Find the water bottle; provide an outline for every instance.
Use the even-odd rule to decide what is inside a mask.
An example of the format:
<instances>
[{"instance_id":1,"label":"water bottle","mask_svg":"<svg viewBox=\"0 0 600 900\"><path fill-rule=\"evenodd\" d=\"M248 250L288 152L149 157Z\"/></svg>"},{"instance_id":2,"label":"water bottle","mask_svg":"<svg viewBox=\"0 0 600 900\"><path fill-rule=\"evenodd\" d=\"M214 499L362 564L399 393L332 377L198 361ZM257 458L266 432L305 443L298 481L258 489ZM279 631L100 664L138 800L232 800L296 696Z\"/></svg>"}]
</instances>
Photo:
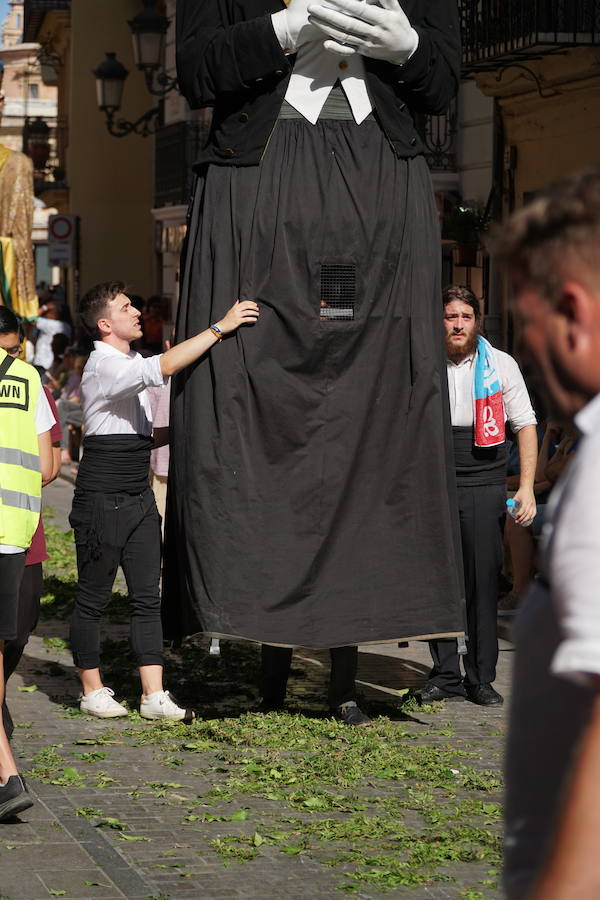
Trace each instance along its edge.
<instances>
[{"instance_id":1,"label":"water bottle","mask_svg":"<svg viewBox=\"0 0 600 900\"><path fill-rule=\"evenodd\" d=\"M521 505L520 501L509 498L506 502L507 513L515 520Z\"/></svg>"},{"instance_id":2,"label":"water bottle","mask_svg":"<svg viewBox=\"0 0 600 900\"><path fill-rule=\"evenodd\" d=\"M521 502L512 498L508 498L506 502L506 506L507 512L513 519L516 519L521 505ZM527 522L519 523L522 527L528 527L533 522L533 518Z\"/></svg>"}]
</instances>

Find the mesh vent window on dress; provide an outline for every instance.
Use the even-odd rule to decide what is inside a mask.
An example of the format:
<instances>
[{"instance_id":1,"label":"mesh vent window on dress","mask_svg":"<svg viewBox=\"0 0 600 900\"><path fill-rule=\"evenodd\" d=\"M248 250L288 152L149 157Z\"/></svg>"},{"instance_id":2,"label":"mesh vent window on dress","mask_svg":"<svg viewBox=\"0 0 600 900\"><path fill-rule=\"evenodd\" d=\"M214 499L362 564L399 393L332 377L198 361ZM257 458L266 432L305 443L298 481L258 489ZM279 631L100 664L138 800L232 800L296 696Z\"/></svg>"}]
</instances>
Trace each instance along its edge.
<instances>
[{"instance_id":1,"label":"mesh vent window on dress","mask_svg":"<svg viewBox=\"0 0 600 900\"><path fill-rule=\"evenodd\" d=\"M356 290L356 266L352 264L333 263L329 264L322 263L321 267L320 286L320 320L353 320L355 316Z\"/></svg>"}]
</instances>

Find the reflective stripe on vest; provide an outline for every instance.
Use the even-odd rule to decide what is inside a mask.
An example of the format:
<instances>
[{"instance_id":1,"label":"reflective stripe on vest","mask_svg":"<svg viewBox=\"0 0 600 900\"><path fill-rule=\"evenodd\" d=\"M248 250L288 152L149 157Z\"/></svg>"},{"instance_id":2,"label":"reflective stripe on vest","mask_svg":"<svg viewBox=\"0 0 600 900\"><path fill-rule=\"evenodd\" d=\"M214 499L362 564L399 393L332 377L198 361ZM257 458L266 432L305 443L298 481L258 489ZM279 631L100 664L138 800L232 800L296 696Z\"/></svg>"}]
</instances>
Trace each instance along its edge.
<instances>
[{"instance_id":1,"label":"reflective stripe on vest","mask_svg":"<svg viewBox=\"0 0 600 900\"><path fill-rule=\"evenodd\" d=\"M0 499L3 505L20 509L24 509L38 514L41 510L41 497L32 496L22 492L5 489L0 488Z\"/></svg>"},{"instance_id":2,"label":"reflective stripe on vest","mask_svg":"<svg viewBox=\"0 0 600 900\"><path fill-rule=\"evenodd\" d=\"M34 419L41 388L39 375L33 367L20 360L13 360L10 368L6 369L6 353L0 349L0 367L5 369L0 385L0 480L0 544L28 548L40 519L41 505L41 479L39 453L39 441Z\"/></svg>"},{"instance_id":3,"label":"reflective stripe on vest","mask_svg":"<svg viewBox=\"0 0 600 900\"><path fill-rule=\"evenodd\" d=\"M40 467L40 463L39 456L14 448L4 448L0 447L0 463L4 463L16 465L35 471L39 471Z\"/></svg>"}]
</instances>

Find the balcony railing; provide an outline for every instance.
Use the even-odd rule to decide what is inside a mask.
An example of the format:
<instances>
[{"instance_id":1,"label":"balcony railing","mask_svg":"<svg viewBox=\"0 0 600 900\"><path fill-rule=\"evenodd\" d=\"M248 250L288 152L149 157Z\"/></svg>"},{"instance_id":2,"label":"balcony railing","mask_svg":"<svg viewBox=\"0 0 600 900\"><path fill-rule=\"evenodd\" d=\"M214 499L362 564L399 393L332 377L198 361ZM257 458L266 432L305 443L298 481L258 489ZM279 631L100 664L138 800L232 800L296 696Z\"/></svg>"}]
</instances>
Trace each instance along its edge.
<instances>
[{"instance_id":1,"label":"balcony railing","mask_svg":"<svg viewBox=\"0 0 600 900\"><path fill-rule=\"evenodd\" d=\"M155 179L154 206L159 207L187 204L189 200L193 175L191 167L205 142L209 125L209 118L205 116L198 121L175 123L159 130L156 136L155 159Z\"/></svg>"},{"instance_id":2,"label":"balcony railing","mask_svg":"<svg viewBox=\"0 0 600 900\"><path fill-rule=\"evenodd\" d=\"M454 98L445 114L437 116L429 115L418 115L416 121L416 126L425 147L425 157L430 168L434 172L441 172L454 171L456 166L457 112L457 102Z\"/></svg>"},{"instance_id":3,"label":"balcony railing","mask_svg":"<svg viewBox=\"0 0 600 900\"><path fill-rule=\"evenodd\" d=\"M496 68L504 61L538 58L559 48L600 44L600 0L460 0L463 44L463 67L466 74Z\"/></svg>"},{"instance_id":4,"label":"balcony railing","mask_svg":"<svg viewBox=\"0 0 600 900\"><path fill-rule=\"evenodd\" d=\"M25 0L24 5L24 17L23 40L26 42L37 42L38 35L40 27L46 14L53 11L69 11L71 6L71 0Z\"/></svg>"}]
</instances>

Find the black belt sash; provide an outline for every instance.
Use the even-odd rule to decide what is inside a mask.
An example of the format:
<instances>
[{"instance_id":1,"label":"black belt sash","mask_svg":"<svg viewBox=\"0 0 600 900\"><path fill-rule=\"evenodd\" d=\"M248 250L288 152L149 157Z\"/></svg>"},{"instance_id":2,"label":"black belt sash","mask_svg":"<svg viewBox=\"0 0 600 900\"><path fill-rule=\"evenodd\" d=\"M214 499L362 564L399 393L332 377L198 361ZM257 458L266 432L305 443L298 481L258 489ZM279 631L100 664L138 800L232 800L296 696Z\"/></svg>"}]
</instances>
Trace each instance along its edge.
<instances>
[{"instance_id":1,"label":"black belt sash","mask_svg":"<svg viewBox=\"0 0 600 900\"><path fill-rule=\"evenodd\" d=\"M506 442L494 447L484 448L476 447L474 443L474 426L452 426L457 486L476 486L502 484L506 482L507 452Z\"/></svg>"},{"instance_id":2,"label":"black belt sash","mask_svg":"<svg viewBox=\"0 0 600 900\"><path fill-rule=\"evenodd\" d=\"M153 438L140 435L123 434L125 435L102 435L85 437L83 444L83 454L79 467L76 486L78 490L105 493L141 494L148 487L149 481L150 452L153 447Z\"/></svg>"},{"instance_id":3,"label":"black belt sash","mask_svg":"<svg viewBox=\"0 0 600 900\"><path fill-rule=\"evenodd\" d=\"M149 489L150 452L153 446L153 438L139 435L102 435L85 437L83 444L83 453L77 475L75 498L81 500L85 497L89 507L89 522L85 532L84 546L89 557L96 560L100 557L105 536L105 494L123 494L138 495Z\"/></svg>"}]
</instances>

